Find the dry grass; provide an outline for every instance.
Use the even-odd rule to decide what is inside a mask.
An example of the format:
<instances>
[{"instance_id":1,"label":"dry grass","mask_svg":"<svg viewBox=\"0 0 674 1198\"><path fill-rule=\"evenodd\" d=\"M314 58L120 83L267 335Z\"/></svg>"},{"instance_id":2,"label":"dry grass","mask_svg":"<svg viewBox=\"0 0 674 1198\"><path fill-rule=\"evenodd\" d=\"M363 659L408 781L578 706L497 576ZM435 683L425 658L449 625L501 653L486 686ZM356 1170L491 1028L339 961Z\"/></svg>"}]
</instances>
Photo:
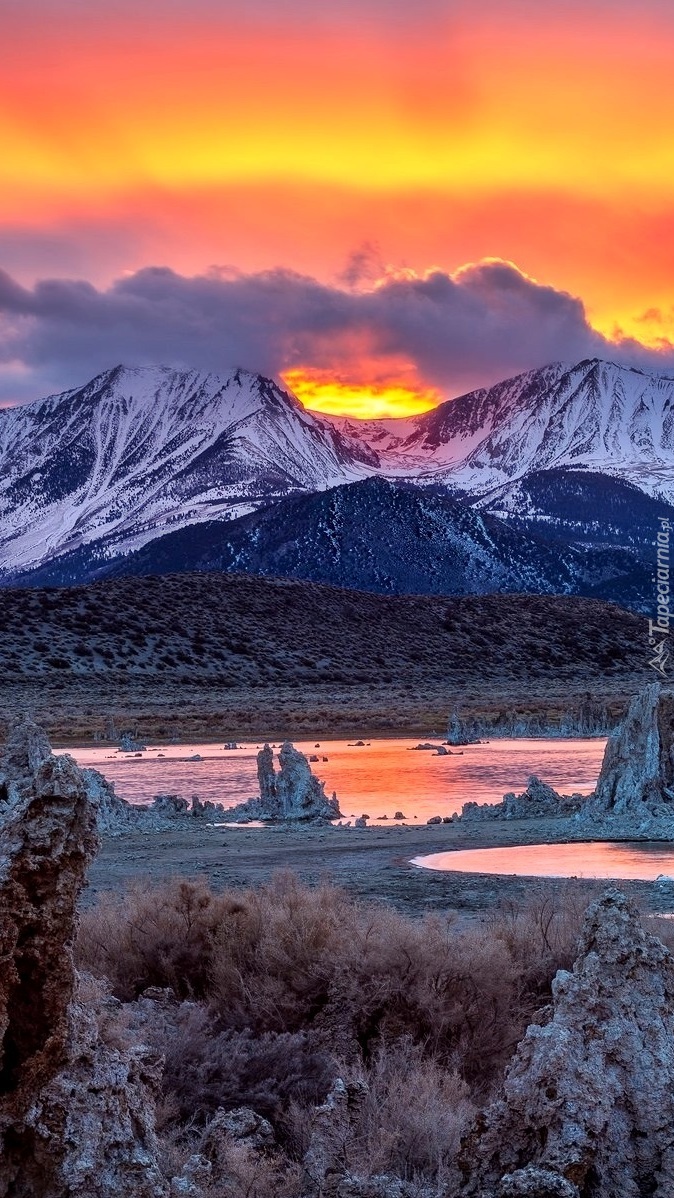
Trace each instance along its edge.
<instances>
[{"instance_id":1,"label":"dry grass","mask_svg":"<svg viewBox=\"0 0 674 1198\"><path fill-rule=\"evenodd\" d=\"M150 986L171 987L179 998L207 1003L220 1031L250 1031L255 1035L313 1033L336 1055L346 1060L374 1061L380 1045L409 1037L449 1068L460 1067L463 1076L485 1087L501 1069L558 965L568 964L567 935L548 950L543 946L548 920L536 910L515 919L507 912L489 926L457 933L452 921L433 914L416 921L387 908L361 905L333 887L303 888L291 874L280 874L267 886L257 890L212 892L204 881L172 881L155 889L135 887L124 898L110 897L84 913L77 943L81 967L108 978L117 997L129 1002ZM572 920L564 924L570 937Z\"/></svg>"},{"instance_id":2,"label":"dry grass","mask_svg":"<svg viewBox=\"0 0 674 1198\"><path fill-rule=\"evenodd\" d=\"M139 1026L166 1058L161 1131L173 1155L188 1157L201 1129L218 1108L251 1107L273 1123L279 1149L263 1159L232 1145L227 1198L301 1194L301 1160L315 1144L317 1111L338 1075L362 1095L356 1106L339 1108L322 1131L321 1151L345 1170L364 1175L390 1174L440 1190L452 1173L457 1146L477 1106L488 1099L533 1014L548 1001L555 970L571 965L585 902L570 890L556 906L540 897L523 909L504 907L482 925L462 931L449 919L433 915L414 920L383 907L361 905L333 887L303 888L292 875L282 874L260 889L213 893L203 881L174 880L154 889L137 887L122 897L108 896L83 914L76 948L80 967L107 979L128 1012L145 1011ZM148 986L172 987L178 1001L147 1017L147 1004L133 1002Z\"/></svg>"}]
</instances>

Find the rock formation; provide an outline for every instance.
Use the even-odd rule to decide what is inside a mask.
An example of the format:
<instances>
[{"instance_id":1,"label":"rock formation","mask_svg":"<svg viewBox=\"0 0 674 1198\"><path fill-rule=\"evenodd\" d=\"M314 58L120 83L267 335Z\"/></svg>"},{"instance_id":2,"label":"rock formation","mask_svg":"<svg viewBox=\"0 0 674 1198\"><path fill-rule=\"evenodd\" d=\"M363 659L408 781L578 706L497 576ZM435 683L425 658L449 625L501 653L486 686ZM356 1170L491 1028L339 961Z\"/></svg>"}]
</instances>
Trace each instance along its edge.
<instances>
[{"instance_id":1,"label":"rock formation","mask_svg":"<svg viewBox=\"0 0 674 1198\"><path fill-rule=\"evenodd\" d=\"M68 1011L76 980L71 949L76 903L97 844L94 814L86 796L81 774L70 758L51 758L48 743L33 725L15 730L8 745L3 767L3 788L11 806L0 835L0 906L3 918L0 924L0 1031L1 1047L0 1082L0 1195L10 1192L45 1193L42 1183L54 1164L53 1158L26 1130L26 1119L39 1090L54 1077L67 1060Z\"/></svg>"},{"instance_id":2,"label":"rock formation","mask_svg":"<svg viewBox=\"0 0 674 1198\"><path fill-rule=\"evenodd\" d=\"M274 752L267 742L257 755L257 772L260 791L260 802L263 810L269 812L269 818L281 818L280 805L278 801L276 781L276 774L274 766Z\"/></svg>"},{"instance_id":3,"label":"rock formation","mask_svg":"<svg viewBox=\"0 0 674 1198\"><path fill-rule=\"evenodd\" d=\"M2 790L7 810L0 834L0 1168L0 1198L99 1198L120 1192L131 1198L162 1198L167 1191L156 1162L152 1086L157 1081L157 1065L142 1048L112 1049L100 1040L94 1010L82 1002L72 955L76 905L98 843L95 811L89 799L83 774L69 756L51 757L47 740L33 725L23 725L13 733L4 756Z\"/></svg>"},{"instance_id":4,"label":"rock formation","mask_svg":"<svg viewBox=\"0 0 674 1198\"><path fill-rule=\"evenodd\" d=\"M0 802L3 817L9 815L18 802L32 793L35 776L41 765L51 756L51 748L45 732L38 726L30 721L25 721L12 729L5 746L0 763Z\"/></svg>"},{"instance_id":5,"label":"rock formation","mask_svg":"<svg viewBox=\"0 0 674 1198\"><path fill-rule=\"evenodd\" d=\"M310 820L331 821L342 817L336 795L328 798L325 793L325 785L313 774L307 757L293 746L291 742L284 741L278 755L280 770L275 771L273 750L267 743L258 753L257 761L260 798L227 810L226 815L229 820L253 819L296 822Z\"/></svg>"},{"instance_id":6,"label":"rock formation","mask_svg":"<svg viewBox=\"0 0 674 1198\"><path fill-rule=\"evenodd\" d=\"M457 708L455 708L450 717L448 723L446 739L448 744L452 746L462 746L479 743L479 738L475 732L475 720L466 720L461 717Z\"/></svg>"},{"instance_id":7,"label":"rock formation","mask_svg":"<svg viewBox=\"0 0 674 1198\"><path fill-rule=\"evenodd\" d=\"M139 1043L121 1047L106 1044L99 1032L97 1003L80 992L89 979L77 979L74 997L68 1009L67 1059L62 1069L38 1093L27 1116L24 1136L40 1147L40 1156L49 1158L52 1174L49 1189L24 1190L20 1193L38 1193L47 1198L104 1198L121 1193L130 1198L164 1198L168 1188L160 1167L160 1150L155 1128L155 1106L160 1088L163 1060L155 1052Z\"/></svg>"},{"instance_id":8,"label":"rock formation","mask_svg":"<svg viewBox=\"0 0 674 1198\"><path fill-rule=\"evenodd\" d=\"M278 754L280 769L278 773L274 773L273 756L267 744L258 755L258 772L262 802L269 802L269 810L273 817L286 820L299 820L317 818L338 819L341 813L335 800L326 798L324 784L312 773L307 757L293 746L291 742L285 740Z\"/></svg>"},{"instance_id":9,"label":"rock formation","mask_svg":"<svg viewBox=\"0 0 674 1198\"><path fill-rule=\"evenodd\" d=\"M541 1016L542 1022L529 1027L507 1071L501 1096L481 1115L462 1147L460 1164L464 1179L461 1193L476 1198L584 1198L669 1198L674 1192L674 959L659 940L642 929L637 910L619 890L611 889L588 908L573 973L559 971L553 983L553 1003Z\"/></svg>"},{"instance_id":10,"label":"rock formation","mask_svg":"<svg viewBox=\"0 0 674 1198\"><path fill-rule=\"evenodd\" d=\"M88 799L93 807L99 832L110 835L118 835L123 832L134 830L138 823L138 808L116 795L114 785L95 769L84 769L81 771Z\"/></svg>"},{"instance_id":11,"label":"rock formation","mask_svg":"<svg viewBox=\"0 0 674 1198\"><path fill-rule=\"evenodd\" d=\"M216 1167L220 1164L220 1171L224 1171L224 1162L219 1160L223 1141L228 1140L244 1144L250 1150L256 1152L264 1152L276 1147L274 1131L270 1123L250 1108L241 1107L230 1111L219 1109L205 1128L199 1147L200 1152Z\"/></svg>"},{"instance_id":12,"label":"rock formation","mask_svg":"<svg viewBox=\"0 0 674 1198\"><path fill-rule=\"evenodd\" d=\"M120 738L118 748L120 752L129 753L146 751L147 746L135 738L131 732L123 732Z\"/></svg>"},{"instance_id":13,"label":"rock formation","mask_svg":"<svg viewBox=\"0 0 674 1198\"><path fill-rule=\"evenodd\" d=\"M674 815L674 693L662 691L659 682L648 687L632 701L624 721L608 741L594 797L594 810L616 815L643 814L658 814L664 808Z\"/></svg>"},{"instance_id":14,"label":"rock formation","mask_svg":"<svg viewBox=\"0 0 674 1198\"><path fill-rule=\"evenodd\" d=\"M556 718L548 718L544 715L504 710L489 718L471 717L462 717L456 707L449 719L446 741L451 745L467 745L490 739L525 737L563 738L602 736L608 735L616 727L616 715L609 707L585 694L573 710L563 712Z\"/></svg>"},{"instance_id":15,"label":"rock formation","mask_svg":"<svg viewBox=\"0 0 674 1198\"><path fill-rule=\"evenodd\" d=\"M560 794L533 774L529 777L526 789L519 796L511 792L504 795L502 802L497 804L481 804L470 802L463 805L461 816L456 818L474 821L481 820L568 817L579 811L587 797L580 794L566 795Z\"/></svg>"}]
</instances>

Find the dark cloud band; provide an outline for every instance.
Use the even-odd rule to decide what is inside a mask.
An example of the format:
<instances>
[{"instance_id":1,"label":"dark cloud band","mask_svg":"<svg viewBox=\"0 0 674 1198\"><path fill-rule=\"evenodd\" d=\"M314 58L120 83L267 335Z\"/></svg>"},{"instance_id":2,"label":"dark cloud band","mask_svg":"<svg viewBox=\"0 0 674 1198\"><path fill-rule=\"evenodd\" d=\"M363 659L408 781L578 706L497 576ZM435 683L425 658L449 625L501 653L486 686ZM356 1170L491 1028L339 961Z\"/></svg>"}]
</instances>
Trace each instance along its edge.
<instances>
[{"instance_id":1,"label":"dark cloud band","mask_svg":"<svg viewBox=\"0 0 674 1198\"><path fill-rule=\"evenodd\" d=\"M119 361L132 366L154 363L221 371L237 366L272 375L297 365L358 374L359 363L410 361L423 381L449 394L555 360L575 361L592 355L658 370L674 366L674 352L649 350L632 339L611 343L589 326L581 300L527 278L510 263L490 260L464 267L452 276L437 269L421 277L408 273L391 274L359 291L357 272L343 288L283 269L249 275L218 271L187 278L167 268L145 268L101 290L87 282L58 279L42 280L30 290L0 271L0 363L5 365L2 399L7 402L74 385Z\"/></svg>"}]
</instances>

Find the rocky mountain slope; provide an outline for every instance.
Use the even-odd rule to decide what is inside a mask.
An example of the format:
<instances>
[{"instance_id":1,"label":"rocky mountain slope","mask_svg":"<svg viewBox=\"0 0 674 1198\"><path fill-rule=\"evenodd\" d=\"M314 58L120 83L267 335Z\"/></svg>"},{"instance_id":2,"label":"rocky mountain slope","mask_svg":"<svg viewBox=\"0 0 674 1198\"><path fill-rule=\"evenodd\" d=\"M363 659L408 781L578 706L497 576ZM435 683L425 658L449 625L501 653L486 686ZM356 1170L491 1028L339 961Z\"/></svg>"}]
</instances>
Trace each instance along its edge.
<instances>
[{"instance_id":1,"label":"rocky mountain slope","mask_svg":"<svg viewBox=\"0 0 674 1198\"><path fill-rule=\"evenodd\" d=\"M587 545L619 545L632 550L652 563L654 534L662 517L674 518L674 505L652 497L634 485L598 472L564 469L531 471L522 478L494 489L472 501L476 509L507 521L511 526L549 538Z\"/></svg>"},{"instance_id":2,"label":"rocky mountain slope","mask_svg":"<svg viewBox=\"0 0 674 1198\"><path fill-rule=\"evenodd\" d=\"M331 583L379 593L464 594L519 592L546 594L592 594L599 585L622 597L621 583L637 574L646 590L645 570L634 553L617 546L597 546L592 553L511 526L504 520L475 510L442 492L381 479L371 479L315 494L295 496L230 523L212 522L170 533L149 543L140 551L100 569L111 575L161 574L179 571L237 571ZM38 576L44 583L69 581L52 569ZM66 562L72 579L82 575L82 562Z\"/></svg>"},{"instance_id":3,"label":"rocky mountain slope","mask_svg":"<svg viewBox=\"0 0 674 1198\"><path fill-rule=\"evenodd\" d=\"M476 494L538 470L562 467L595 471L631 482L649 494L674 499L674 379L595 359L571 365L558 362L443 403L428 413L401 421L366 422L334 417L336 428L378 452L384 470L444 482Z\"/></svg>"},{"instance_id":4,"label":"rocky mountain slope","mask_svg":"<svg viewBox=\"0 0 674 1198\"><path fill-rule=\"evenodd\" d=\"M127 369L120 367L100 375L83 388L22 407L0 410L0 566L5 572L27 569L92 542L104 542L111 554L135 547L171 528L215 517L228 518L292 492L318 489L365 475L378 467L377 455L304 410L294 398L267 378L238 371L226 377L161 368Z\"/></svg>"}]
</instances>

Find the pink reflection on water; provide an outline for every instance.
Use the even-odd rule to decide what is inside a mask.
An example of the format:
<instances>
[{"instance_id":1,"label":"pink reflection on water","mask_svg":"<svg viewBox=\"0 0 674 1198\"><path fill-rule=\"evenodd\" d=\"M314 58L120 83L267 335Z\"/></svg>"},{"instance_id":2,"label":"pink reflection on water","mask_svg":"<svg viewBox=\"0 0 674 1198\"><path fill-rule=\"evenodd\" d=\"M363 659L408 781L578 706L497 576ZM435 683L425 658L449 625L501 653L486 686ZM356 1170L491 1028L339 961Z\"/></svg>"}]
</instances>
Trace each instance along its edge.
<instances>
[{"instance_id":1,"label":"pink reflection on water","mask_svg":"<svg viewBox=\"0 0 674 1198\"><path fill-rule=\"evenodd\" d=\"M434 854L413 859L412 864L433 870L525 876L562 877L579 877L603 879L655 880L661 874L674 875L674 846L656 842L615 843L607 842L565 844L542 844L514 847L462 850Z\"/></svg>"},{"instance_id":2,"label":"pink reflection on water","mask_svg":"<svg viewBox=\"0 0 674 1198\"><path fill-rule=\"evenodd\" d=\"M464 802L497 803L508 790L522 791L532 772L560 791L589 793L596 783L605 742L601 740L499 740L466 748L447 757L412 748L418 741L402 738L376 739L359 748L344 740L321 741L318 748L315 740L295 743L304 753L320 757L311 767L326 784L327 793L336 790L345 818L368 814L372 823L381 823L385 814L389 823L397 811L403 812L409 823L424 822L433 815L448 816L460 810ZM232 806L258 794L256 767L257 742L232 751L213 744L198 743L147 748L140 757L117 753L112 747L68 749L80 765L94 767L115 784L117 794L131 802L148 802L158 793L198 794L202 798ZM198 754L203 760L188 760Z\"/></svg>"}]
</instances>

